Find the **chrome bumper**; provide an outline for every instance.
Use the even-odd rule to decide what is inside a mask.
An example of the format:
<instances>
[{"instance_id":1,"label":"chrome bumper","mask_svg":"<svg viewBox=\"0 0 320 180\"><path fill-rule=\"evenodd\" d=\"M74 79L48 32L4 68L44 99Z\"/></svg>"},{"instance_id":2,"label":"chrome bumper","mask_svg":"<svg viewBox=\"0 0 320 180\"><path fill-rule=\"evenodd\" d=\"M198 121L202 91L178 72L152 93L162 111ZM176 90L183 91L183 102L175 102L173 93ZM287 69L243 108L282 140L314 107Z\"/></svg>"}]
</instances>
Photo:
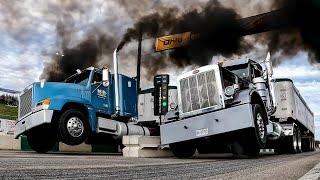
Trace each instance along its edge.
<instances>
[{"instance_id":1,"label":"chrome bumper","mask_svg":"<svg viewBox=\"0 0 320 180\"><path fill-rule=\"evenodd\" d=\"M209 113L192 117L187 119L177 121L162 125L160 127L161 144L166 145L172 143L178 142L200 138L233 131L251 127L254 127L251 104L244 104L238 106Z\"/></svg>"},{"instance_id":2,"label":"chrome bumper","mask_svg":"<svg viewBox=\"0 0 320 180\"><path fill-rule=\"evenodd\" d=\"M53 110L42 109L29 115L24 117L17 122L15 126L14 134L14 138L18 138L20 135L24 133L28 130L40 125L47 123L51 123L52 118L53 114Z\"/></svg>"}]
</instances>

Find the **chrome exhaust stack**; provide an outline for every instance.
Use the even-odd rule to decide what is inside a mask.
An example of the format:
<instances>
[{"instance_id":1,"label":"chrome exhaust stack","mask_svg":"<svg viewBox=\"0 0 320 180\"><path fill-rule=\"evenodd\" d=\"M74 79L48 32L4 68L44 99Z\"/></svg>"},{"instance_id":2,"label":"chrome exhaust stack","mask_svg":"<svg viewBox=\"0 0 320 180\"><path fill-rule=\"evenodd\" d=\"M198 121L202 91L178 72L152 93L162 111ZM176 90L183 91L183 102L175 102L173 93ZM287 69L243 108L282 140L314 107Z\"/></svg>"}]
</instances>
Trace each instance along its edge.
<instances>
[{"instance_id":1,"label":"chrome exhaust stack","mask_svg":"<svg viewBox=\"0 0 320 180\"><path fill-rule=\"evenodd\" d=\"M115 49L113 55L113 61L114 73L115 89L115 116L121 115L120 114L120 100L119 93L120 95L119 90L119 82L118 65L118 59L117 55L118 49Z\"/></svg>"}]
</instances>

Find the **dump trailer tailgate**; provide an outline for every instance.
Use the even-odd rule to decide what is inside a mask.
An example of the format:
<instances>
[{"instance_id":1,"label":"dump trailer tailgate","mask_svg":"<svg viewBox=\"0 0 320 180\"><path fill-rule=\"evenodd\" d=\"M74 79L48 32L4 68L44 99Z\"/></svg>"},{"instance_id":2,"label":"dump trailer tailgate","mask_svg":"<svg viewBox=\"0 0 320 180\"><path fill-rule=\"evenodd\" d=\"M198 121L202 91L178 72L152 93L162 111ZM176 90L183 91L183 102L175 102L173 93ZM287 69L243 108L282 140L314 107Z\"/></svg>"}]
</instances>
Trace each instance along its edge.
<instances>
[{"instance_id":1,"label":"dump trailer tailgate","mask_svg":"<svg viewBox=\"0 0 320 180\"><path fill-rule=\"evenodd\" d=\"M225 109L196 116L181 120L166 124L160 126L161 136L161 144L165 145L168 144L209 136L237 130L252 127L254 127L252 113L252 108L251 104L243 104L237 106Z\"/></svg>"}]
</instances>

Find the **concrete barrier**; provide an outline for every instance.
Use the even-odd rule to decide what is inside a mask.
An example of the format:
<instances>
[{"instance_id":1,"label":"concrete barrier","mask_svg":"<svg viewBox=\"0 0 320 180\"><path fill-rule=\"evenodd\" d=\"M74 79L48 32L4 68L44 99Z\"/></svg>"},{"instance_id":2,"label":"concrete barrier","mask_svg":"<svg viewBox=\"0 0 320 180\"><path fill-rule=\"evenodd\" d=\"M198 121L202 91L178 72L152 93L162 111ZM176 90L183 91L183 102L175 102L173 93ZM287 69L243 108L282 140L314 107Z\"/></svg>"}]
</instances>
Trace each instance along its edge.
<instances>
[{"instance_id":1,"label":"concrete barrier","mask_svg":"<svg viewBox=\"0 0 320 180\"><path fill-rule=\"evenodd\" d=\"M16 121L12 120L2 119L0 117L0 135L13 135L14 133L14 129Z\"/></svg>"},{"instance_id":2,"label":"concrete barrier","mask_svg":"<svg viewBox=\"0 0 320 180\"><path fill-rule=\"evenodd\" d=\"M0 135L0 149L5 150L21 150L21 147L20 138L18 139L14 139L12 135Z\"/></svg>"},{"instance_id":3,"label":"concrete barrier","mask_svg":"<svg viewBox=\"0 0 320 180\"><path fill-rule=\"evenodd\" d=\"M85 152L83 153L91 152L112 153L118 153L119 151L119 145L113 144L96 145L84 144L85 143L78 145L74 146L70 146L60 142L61 143L56 143L56 144L51 151L54 152ZM4 150L33 151L31 147L29 145L26 136L22 136L18 139L14 139L13 135L0 135L0 150Z\"/></svg>"},{"instance_id":4,"label":"concrete barrier","mask_svg":"<svg viewBox=\"0 0 320 180\"><path fill-rule=\"evenodd\" d=\"M92 152L92 146L90 145L82 143L84 144L82 144L73 146L67 145L63 143L59 143L59 151L62 152Z\"/></svg>"},{"instance_id":5,"label":"concrete barrier","mask_svg":"<svg viewBox=\"0 0 320 180\"><path fill-rule=\"evenodd\" d=\"M123 150L123 156L126 157L143 157L147 158L156 157L168 157L173 156L172 152L167 148L164 148L160 146L160 137L158 136L147 136L134 135L130 136L124 136L123 139L123 144L125 147Z\"/></svg>"}]
</instances>

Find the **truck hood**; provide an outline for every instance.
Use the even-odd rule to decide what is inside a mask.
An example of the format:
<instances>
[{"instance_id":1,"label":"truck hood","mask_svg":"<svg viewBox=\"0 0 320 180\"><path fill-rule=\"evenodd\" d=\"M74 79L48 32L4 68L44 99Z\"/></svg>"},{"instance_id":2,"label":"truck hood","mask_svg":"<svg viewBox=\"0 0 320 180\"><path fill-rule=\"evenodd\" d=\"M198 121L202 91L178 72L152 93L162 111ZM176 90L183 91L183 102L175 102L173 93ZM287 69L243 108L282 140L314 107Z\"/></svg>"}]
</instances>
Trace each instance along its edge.
<instances>
[{"instance_id":1,"label":"truck hood","mask_svg":"<svg viewBox=\"0 0 320 180\"><path fill-rule=\"evenodd\" d=\"M69 83L53 82L45 82L43 87L41 87L40 82L37 82L33 84L33 97L32 106L34 107L41 101L47 98L54 99L78 99L82 98L84 99L88 99L91 97L87 96L84 96L82 92L86 90L86 87L82 85Z\"/></svg>"}]
</instances>

